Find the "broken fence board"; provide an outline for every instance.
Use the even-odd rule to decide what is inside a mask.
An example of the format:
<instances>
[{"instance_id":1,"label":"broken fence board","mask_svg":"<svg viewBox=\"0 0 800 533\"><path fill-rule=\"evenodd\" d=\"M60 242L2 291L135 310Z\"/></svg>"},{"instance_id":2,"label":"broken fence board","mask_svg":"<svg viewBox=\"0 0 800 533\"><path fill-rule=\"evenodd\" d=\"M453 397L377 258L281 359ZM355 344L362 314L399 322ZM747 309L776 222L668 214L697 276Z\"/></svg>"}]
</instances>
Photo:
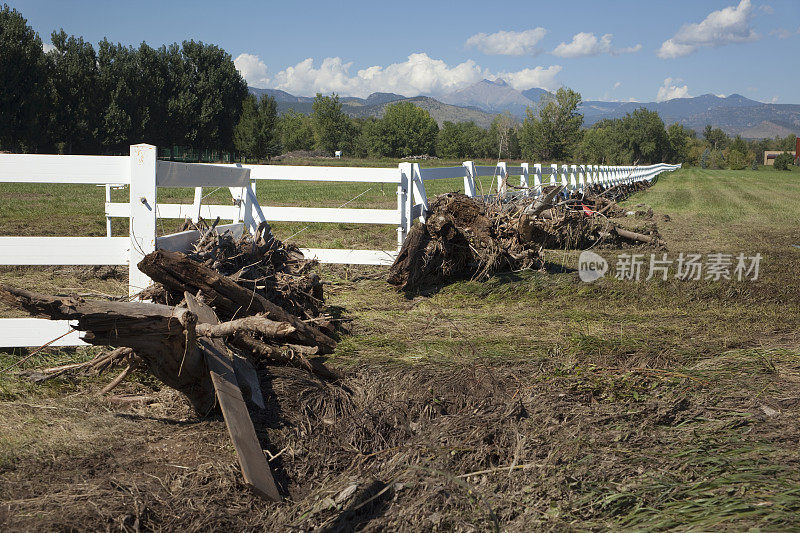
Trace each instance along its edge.
<instances>
[{"instance_id":1,"label":"broken fence board","mask_svg":"<svg viewBox=\"0 0 800 533\"><path fill-rule=\"evenodd\" d=\"M260 496L273 501L280 501L281 497L279 493L266 458L262 449L241 392L231 361L226 354L224 344L220 339L197 339L197 347L204 353L224 419L236 451L245 482ZM199 323L218 324L219 320L211 308L198 300L190 293L186 292L185 296L189 310L197 315Z\"/></svg>"}]
</instances>

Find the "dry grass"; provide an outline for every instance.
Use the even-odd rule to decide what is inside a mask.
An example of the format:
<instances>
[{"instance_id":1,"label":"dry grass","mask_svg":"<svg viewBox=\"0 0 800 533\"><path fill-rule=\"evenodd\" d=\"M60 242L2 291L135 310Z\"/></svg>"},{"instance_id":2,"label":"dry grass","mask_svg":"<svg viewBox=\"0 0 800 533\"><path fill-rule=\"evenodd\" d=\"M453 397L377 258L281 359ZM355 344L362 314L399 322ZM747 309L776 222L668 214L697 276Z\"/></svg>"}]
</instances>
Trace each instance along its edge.
<instances>
[{"instance_id":1,"label":"dry grass","mask_svg":"<svg viewBox=\"0 0 800 533\"><path fill-rule=\"evenodd\" d=\"M108 378L62 378L35 385L21 375L0 374L0 526L3 530L168 529L469 530L627 530L796 529L800 508L796 420L800 412L800 305L798 301L800 258L799 212L785 209L800 200L797 173L683 170L627 202L651 204L671 256L681 251L762 253L762 273L758 282L627 282L605 279L589 286L572 273L523 272L496 276L484 283L460 281L429 295L407 298L391 289L375 269L322 267L329 302L353 318L353 328L328 362L348 370L347 389L331 388L286 369L262 377L273 403L255 416L264 447L279 457L272 462L288 501L274 507L255 500L241 486L232 449L220 419L194 420L179 397L137 374L119 393L146 397L138 403L117 403L91 396ZM0 280L42 290L70 287L124 293L124 277L79 280L77 269L0 270ZM379 243L379 233L332 227L314 233L315 242ZM23 370L90 357L82 350L46 350L23 365ZM10 216L0 189L0 232L8 235L8 219L38 232L21 214ZM576 253L549 252L549 262L575 267ZM23 351L0 353L0 368L17 360ZM42 221L42 233L55 232L59 222Z\"/></svg>"}]
</instances>

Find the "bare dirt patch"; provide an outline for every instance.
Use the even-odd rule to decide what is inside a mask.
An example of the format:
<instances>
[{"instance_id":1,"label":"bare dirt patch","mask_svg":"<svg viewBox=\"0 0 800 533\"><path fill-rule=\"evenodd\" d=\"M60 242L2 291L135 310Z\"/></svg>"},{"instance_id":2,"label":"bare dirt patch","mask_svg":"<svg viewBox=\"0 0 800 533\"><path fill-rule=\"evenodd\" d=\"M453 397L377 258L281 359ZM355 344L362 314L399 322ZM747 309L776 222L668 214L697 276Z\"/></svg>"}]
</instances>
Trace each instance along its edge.
<instances>
[{"instance_id":1,"label":"bare dirt patch","mask_svg":"<svg viewBox=\"0 0 800 533\"><path fill-rule=\"evenodd\" d=\"M179 395L128 385L129 391L156 397L153 402L117 407L95 405L83 412L4 404L2 410L12 423L48 412L51 428L92 421L101 429L76 448L38 443L35 454L24 450L1 467L0 495L4 531L122 530L285 529L332 531L363 530L465 530L596 529L645 523L666 528L692 524L702 528L729 524L778 528L793 523L800 508L796 423L799 390L797 357L778 351L771 354L771 365L754 366L738 355L688 373L654 370L518 364L354 368L341 386L328 384L294 368L261 368L262 387L270 401L265 411L251 411L286 502L268 505L249 494L242 483L221 419L195 419ZM746 370L762 393L757 399L749 390L734 394L718 376Z\"/></svg>"}]
</instances>

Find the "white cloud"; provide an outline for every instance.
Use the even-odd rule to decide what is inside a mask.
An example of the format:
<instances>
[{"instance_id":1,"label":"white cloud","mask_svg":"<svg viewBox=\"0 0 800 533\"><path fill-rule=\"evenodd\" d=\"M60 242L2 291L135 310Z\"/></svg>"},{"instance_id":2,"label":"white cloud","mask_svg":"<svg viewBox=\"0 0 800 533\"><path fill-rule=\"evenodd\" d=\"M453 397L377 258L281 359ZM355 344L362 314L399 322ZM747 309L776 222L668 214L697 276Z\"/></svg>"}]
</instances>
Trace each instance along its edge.
<instances>
[{"instance_id":1,"label":"white cloud","mask_svg":"<svg viewBox=\"0 0 800 533\"><path fill-rule=\"evenodd\" d=\"M275 74L270 86L295 94L310 95L319 92L325 94L335 92L342 95L363 97L375 92L392 92L410 96L425 94L443 94L467 86L483 79L503 79L519 90L535 87L550 89L557 87L555 78L563 67L558 66L527 68L520 71L494 73L481 67L470 59L452 67L442 60L432 58L424 53L415 53L408 56L406 61L385 66L371 66L351 74L352 62L345 63L340 57L330 57L323 59L319 66L315 66L312 58L306 59Z\"/></svg>"},{"instance_id":2,"label":"white cloud","mask_svg":"<svg viewBox=\"0 0 800 533\"><path fill-rule=\"evenodd\" d=\"M514 72L502 72L489 77L493 79L504 79L514 88L521 91L536 87L552 91L560 85L555 81L556 76L564 69L559 65L553 65L547 68L539 66L532 69L528 68Z\"/></svg>"},{"instance_id":3,"label":"white cloud","mask_svg":"<svg viewBox=\"0 0 800 533\"><path fill-rule=\"evenodd\" d=\"M45 54L53 50L55 50L55 46L49 43L43 42L42 44L42 48Z\"/></svg>"},{"instance_id":4,"label":"white cloud","mask_svg":"<svg viewBox=\"0 0 800 533\"><path fill-rule=\"evenodd\" d=\"M786 39L792 37L796 33L788 30L784 28L780 28L770 31L770 35L775 36L780 39ZM798 31L797 33L800 33L800 31Z\"/></svg>"},{"instance_id":5,"label":"white cloud","mask_svg":"<svg viewBox=\"0 0 800 533\"><path fill-rule=\"evenodd\" d=\"M468 47L474 47L486 54L491 55L510 55L514 56L529 55L536 55L541 52L537 48L537 44L543 39L547 32L544 28L539 27L532 29L519 32L511 31L501 31L491 34L479 33L468 38L465 44Z\"/></svg>"},{"instance_id":6,"label":"white cloud","mask_svg":"<svg viewBox=\"0 0 800 533\"><path fill-rule=\"evenodd\" d=\"M622 86L622 83L618 81L614 84L613 89L615 90Z\"/></svg>"},{"instance_id":7,"label":"white cloud","mask_svg":"<svg viewBox=\"0 0 800 533\"><path fill-rule=\"evenodd\" d=\"M614 55L637 52L643 48L641 44L625 48L613 49L611 42L614 34L604 34L598 39L593 33L587 32L581 32L574 35L570 43L562 42L553 50L553 54L560 57L571 58L594 56L606 53Z\"/></svg>"},{"instance_id":8,"label":"white cloud","mask_svg":"<svg viewBox=\"0 0 800 533\"><path fill-rule=\"evenodd\" d=\"M720 94L715 95L719 98L726 98L726 95L722 93Z\"/></svg>"},{"instance_id":9,"label":"white cloud","mask_svg":"<svg viewBox=\"0 0 800 533\"><path fill-rule=\"evenodd\" d=\"M611 51L611 42L612 34L605 34L598 40L594 33L581 32L574 35L572 41L569 43L562 42L553 50L553 54L560 57L571 58L599 55L601 53L606 53Z\"/></svg>"},{"instance_id":10,"label":"white cloud","mask_svg":"<svg viewBox=\"0 0 800 533\"><path fill-rule=\"evenodd\" d=\"M613 55L617 55L629 53L634 53L639 51L643 48L641 44L637 44L631 47L627 47L616 49L612 49L611 54Z\"/></svg>"},{"instance_id":11,"label":"white cloud","mask_svg":"<svg viewBox=\"0 0 800 533\"><path fill-rule=\"evenodd\" d=\"M700 23L694 23L684 24L674 36L663 43L656 55L663 59L682 57L691 54L701 47L713 47L756 40L758 36L750 25L753 14L751 0L741 0L738 6L730 6L711 13Z\"/></svg>"},{"instance_id":12,"label":"white cloud","mask_svg":"<svg viewBox=\"0 0 800 533\"><path fill-rule=\"evenodd\" d=\"M690 97L688 87L687 85L677 86L676 84L684 80L676 78L666 78L663 85L658 89L657 98L656 97L657 103L676 98L686 98Z\"/></svg>"},{"instance_id":13,"label":"white cloud","mask_svg":"<svg viewBox=\"0 0 800 533\"><path fill-rule=\"evenodd\" d=\"M773 96L770 101L770 103L775 104L779 101L779 96Z\"/></svg>"},{"instance_id":14,"label":"white cloud","mask_svg":"<svg viewBox=\"0 0 800 533\"><path fill-rule=\"evenodd\" d=\"M770 5L766 4L759 6L759 9L769 15L774 14L774 8Z\"/></svg>"},{"instance_id":15,"label":"white cloud","mask_svg":"<svg viewBox=\"0 0 800 533\"><path fill-rule=\"evenodd\" d=\"M241 75L246 81L249 86L260 88L266 88L270 81L267 75L268 70L266 64L262 62L258 56L251 54L241 53L234 61L234 65Z\"/></svg>"}]
</instances>

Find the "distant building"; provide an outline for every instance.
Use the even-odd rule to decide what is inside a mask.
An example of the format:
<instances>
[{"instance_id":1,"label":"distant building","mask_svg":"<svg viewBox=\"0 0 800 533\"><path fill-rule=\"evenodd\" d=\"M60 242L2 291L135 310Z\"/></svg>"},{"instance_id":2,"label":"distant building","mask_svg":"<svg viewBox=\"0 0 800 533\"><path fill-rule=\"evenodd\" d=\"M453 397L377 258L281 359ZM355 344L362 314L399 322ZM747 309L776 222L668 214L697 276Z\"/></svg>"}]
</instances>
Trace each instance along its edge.
<instances>
[{"instance_id":1,"label":"distant building","mask_svg":"<svg viewBox=\"0 0 800 533\"><path fill-rule=\"evenodd\" d=\"M777 155L784 153L788 153L792 155L795 160L797 157L797 151L764 151L764 165L772 166Z\"/></svg>"}]
</instances>

